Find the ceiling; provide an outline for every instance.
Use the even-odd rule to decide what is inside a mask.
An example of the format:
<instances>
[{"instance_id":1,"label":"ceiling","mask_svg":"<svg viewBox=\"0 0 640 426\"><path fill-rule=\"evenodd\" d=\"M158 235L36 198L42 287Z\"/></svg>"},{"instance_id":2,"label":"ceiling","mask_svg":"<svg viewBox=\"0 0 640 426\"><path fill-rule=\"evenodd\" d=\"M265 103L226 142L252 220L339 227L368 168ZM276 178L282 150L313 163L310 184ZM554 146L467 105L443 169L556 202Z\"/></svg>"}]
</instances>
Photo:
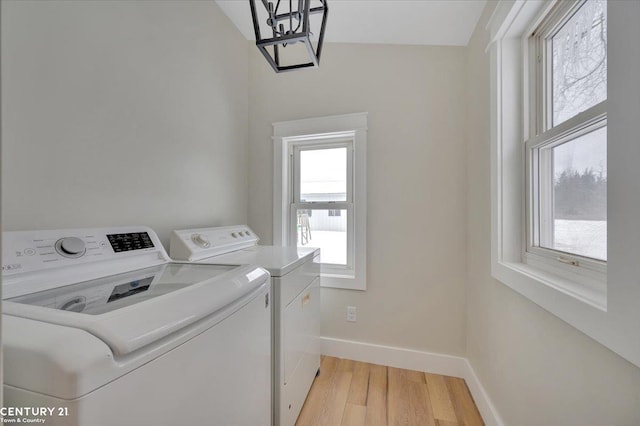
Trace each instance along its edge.
<instances>
[{"instance_id":1,"label":"ceiling","mask_svg":"<svg viewBox=\"0 0 640 426\"><path fill-rule=\"evenodd\" d=\"M485 6L486 0L328 0L329 11L325 39L329 42L352 43L434 45L466 46ZM255 40L248 0L216 0L219 6L248 40ZM257 0L257 7L262 8L261 1Z\"/></svg>"}]
</instances>

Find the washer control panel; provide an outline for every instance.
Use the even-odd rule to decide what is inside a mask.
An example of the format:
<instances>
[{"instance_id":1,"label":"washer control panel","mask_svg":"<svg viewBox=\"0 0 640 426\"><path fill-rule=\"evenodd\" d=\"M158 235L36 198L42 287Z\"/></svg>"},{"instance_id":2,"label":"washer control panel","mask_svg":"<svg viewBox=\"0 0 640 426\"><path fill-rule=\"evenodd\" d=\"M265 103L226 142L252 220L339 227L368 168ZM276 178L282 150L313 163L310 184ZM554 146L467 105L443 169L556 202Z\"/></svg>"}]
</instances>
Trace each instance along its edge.
<instances>
[{"instance_id":1,"label":"washer control panel","mask_svg":"<svg viewBox=\"0 0 640 426\"><path fill-rule=\"evenodd\" d=\"M136 254L156 251L166 256L157 236L149 227L121 227L117 228L56 230L48 231L29 231L3 232L2 263L2 275L5 276L51 268L59 266L89 263L102 260L121 259Z\"/></svg>"},{"instance_id":2,"label":"washer control panel","mask_svg":"<svg viewBox=\"0 0 640 426\"><path fill-rule=\"evenodd\" d=\"M172 231L170 245L170 255L173 259L180 260L198 260L250 247L256 245L259 239L251 229L246 225L235 225L233 226L178 230Z\"/></svg>"}]
</instances>

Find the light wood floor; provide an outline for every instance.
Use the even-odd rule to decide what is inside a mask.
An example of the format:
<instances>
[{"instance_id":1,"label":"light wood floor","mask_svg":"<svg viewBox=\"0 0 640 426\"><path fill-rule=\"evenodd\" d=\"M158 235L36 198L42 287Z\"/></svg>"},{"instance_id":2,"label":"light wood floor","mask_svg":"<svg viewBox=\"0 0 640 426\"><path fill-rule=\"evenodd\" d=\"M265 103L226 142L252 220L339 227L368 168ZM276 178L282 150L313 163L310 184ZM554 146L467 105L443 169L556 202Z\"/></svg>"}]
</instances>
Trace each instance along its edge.
<instances>
[{"instance_id":1,"label":"light wood floor","mask_svg":"<svg viewBox=\"0 0 640 426\"><path fill-rule=\"evenodd\" d=\"M371 425L468 426L485 425L463 379L389 367L324 356L321 362L321 372L314 382L297 421L296 426L310 426Z\"/></svg>"}]
</instances>

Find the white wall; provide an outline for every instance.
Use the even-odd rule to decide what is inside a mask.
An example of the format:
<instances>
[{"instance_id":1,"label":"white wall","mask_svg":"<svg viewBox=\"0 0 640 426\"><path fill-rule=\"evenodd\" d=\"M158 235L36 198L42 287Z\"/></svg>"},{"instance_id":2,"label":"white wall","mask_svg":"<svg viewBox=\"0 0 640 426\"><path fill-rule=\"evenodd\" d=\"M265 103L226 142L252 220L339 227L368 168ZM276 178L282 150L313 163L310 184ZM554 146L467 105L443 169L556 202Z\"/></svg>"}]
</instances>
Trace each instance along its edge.
<instances>
[{"instance_id":1,"label":"white wall","mask_svg":"<svg viewBox=\"0 0 640 426\"><path fill-rule=\"evenodd\" d=\"M249 224L262 238L262 243L270 243L272 239L273 151L271 122L356 112L368 112L367 248L368 264L366 292L322 288L322 336L333 337L452 354L464 354L464 323L466 246L465 95L465 48L342 44L326 44L320 68L276 75L254 46L250 55L250 142L249 159L250 189ZM358 323L346 323L346 305L358 307Z\"/></svg>"},{"instance_id":2,"label":"white wall","mask_svg":"<svg viewBox=\"0 0 640 426\"><path fill-rule=\"evenodd\" d=\"M2 228L8 230L146 224L158 231L164 244L168 242L168 232L174 228L244 222L247 216L248 44L213 1L84 1L72 2L50 1L2 2Z\"/></svg>"},{"instance_id":3,"label":"white wall","mask_svg":"<svg viewBox=\"0 0 640 426\"><path fill-rule=\"evenodd\" d=\"M506 424L520 426L533 425L640 425L640 370L617 355L497 281L490 277L490 251L489 58L485 51L488 41L485 26L495 4L490 4L486 8L469 45L467 70L469 115L468 178L468 214L467 355ZM622 13L609 13L610 53L613 58L617 46L611 44L618 31L625 31L625 25L618 25ZM617 143L610 139L609 154L631 155L635 168L639 157L627 149L617 150L613 145ZM621 78L620 72L610 60L609 81ZM629 139L624 143L636 143L635 154L637 149L637 137ZM618 101L610 90L610 105ZM636 23L640 7L635 3ZM615 213L608 216L613 220Z\"/></svg>"}]
</instances>

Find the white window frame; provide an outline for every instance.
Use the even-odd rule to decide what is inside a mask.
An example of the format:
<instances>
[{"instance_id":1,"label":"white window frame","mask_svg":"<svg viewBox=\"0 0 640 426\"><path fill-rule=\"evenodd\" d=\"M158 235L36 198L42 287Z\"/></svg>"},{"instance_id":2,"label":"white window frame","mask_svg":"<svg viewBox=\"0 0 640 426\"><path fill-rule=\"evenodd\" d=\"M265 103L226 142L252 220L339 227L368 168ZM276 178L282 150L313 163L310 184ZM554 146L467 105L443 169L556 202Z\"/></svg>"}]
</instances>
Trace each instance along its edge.
<instances>
[{"instance_id":1,"label":"white window frame","mask_svg":"<svg viewBox=\"0 0 640 426\"><path fill-rule=\"evenodd\" d=\"M298 209L315 210L347 210L347 245L346 249L347 259L346 266L322 262L322 273L324 277L348 278L355 275L354 261L355 257L355 234L353 225L354 221L353 166L353 153L354 149L353 136L346 137L339 135L334 138L326 137L329 135L324 135L319 139L309 138L312 136L286 138L289 151L289 167L293 169L291 192L288 197L290 199L289 212L288 245L293 246L297 244L297 235L292 230L297 228L297 214ZM300 196L300 156L302 151L325 149L346 148L347 152L346 189L346 201L314 202L301 201Z\"/></svg>"},{"instance_id":2,"label":"white window frame","mask_svg":"<svg viewBox=\"0 0 640 426\"><path fill-rule=\"evenodd\" d=\"M526 242L523 246L523 260L527 263L572 281L583 284L601 295L599 304L606 309L606 262L571 253L564 252L543 246L542 241L551 237L542 235L540 221L552 217L551 210L543 207L552 205L552 192L547 190L553 183L539 184L546 176L538 170L546 170L551 175L550 155L539 155L542 149L560 145L603 127L607 126L606 100L557 125L552 127L551 64L550 38L561 28L587 0L559 2L549 12L528 39L525 61L528 61L529 77L524 83L529 96L529 128L525 147L526 163L526 188L527 192L525 201L526 229ZM538 200L545 198L547 203Z\"/></svg>"},{"instance_id":3,"label":"white window frame","mask_svg":"<svg viewBox=\"0 0 640 426\"><path fill-rule=\"evenodd\" d=\"M529 38L556 2L524 1L504 1L497 4L487 24L490 74L491 242L491 274L496 279L636 365L640 367L640 340L638 336L640 293L637 278L640 274L637 239L640 234L637 224L638 201L636 189L640 171L635 160L640 149L637 143L637 97L639 90L634 71L640 68L637 20L640 16L640 7L634 2L608 2L608 137L608 193L616 195L608 198L608 245L607 282L604 290L598 285L591 286L585 278L570 279L557 272L524 260L523 249L526 245L526 151L524 142L529 138L531 100L530 95Z\"/></svg>"},{"instance_id":4,"label":"white window frame","mask_svg":"<svg viewBox=\"0 0 640 426\"><path fill-rule=\"evenodd\" d=\"M366 157L367 113L350 114L273 123L274 161L274 245L297 245L297 236L292 230L296 229L297 216L293 213L299 209L338 209L347 211L347 257L347 265L338 265L322 264L321 286L355 290L366 290ZM347 201L326 203L310 202L301 202L294 183L299 181L299 151L306 149L329 148L338 146L348 146L348 163Z\"/></svg>"}]
</instances>

